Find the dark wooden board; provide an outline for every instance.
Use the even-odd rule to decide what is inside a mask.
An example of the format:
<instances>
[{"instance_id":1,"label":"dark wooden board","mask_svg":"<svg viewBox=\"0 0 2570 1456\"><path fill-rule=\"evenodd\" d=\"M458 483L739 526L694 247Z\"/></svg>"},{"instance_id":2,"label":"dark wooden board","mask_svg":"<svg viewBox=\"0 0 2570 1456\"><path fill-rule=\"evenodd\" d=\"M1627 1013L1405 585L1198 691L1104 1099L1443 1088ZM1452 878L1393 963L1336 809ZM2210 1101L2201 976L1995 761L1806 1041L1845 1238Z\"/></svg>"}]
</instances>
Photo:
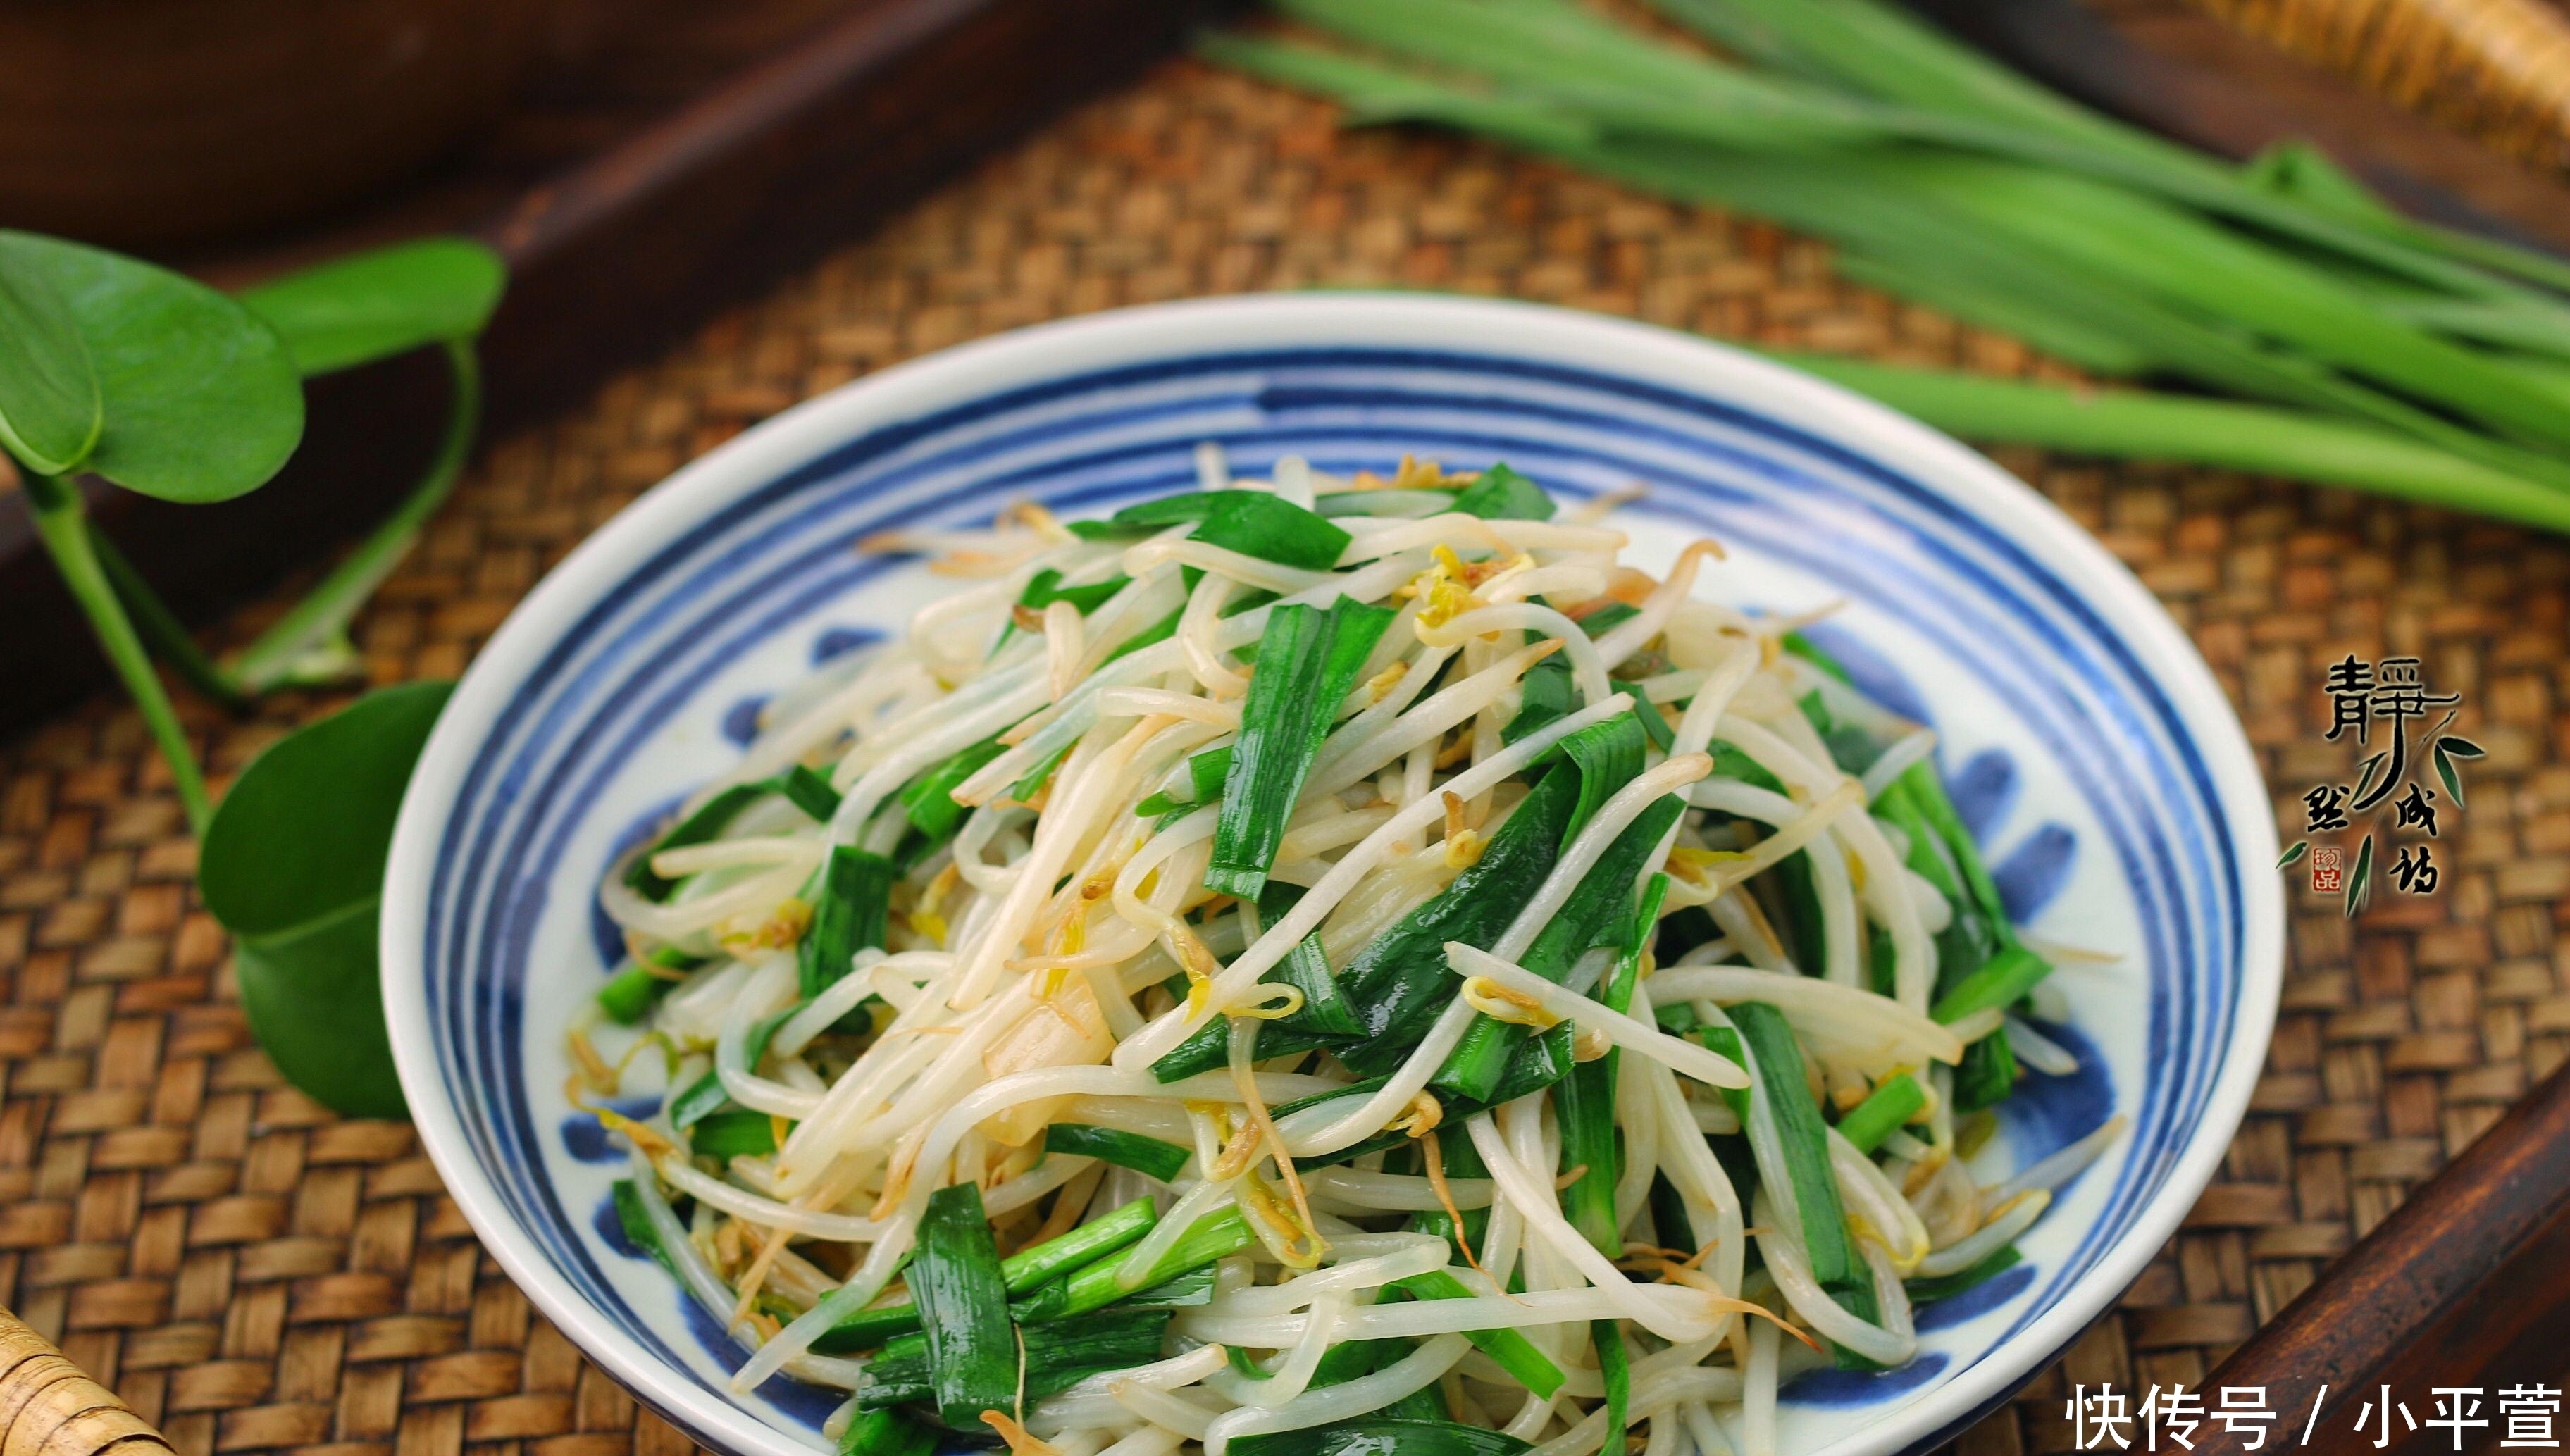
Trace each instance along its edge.
<instances>
[{"instance_id":1,"label":"dark wooden board","mask_svg":"<svg viewBox=\"0 0 2570 1456\"><path fill-rule=\"evenodd\" d=\"M2328 1454L2374 1450L2375 1429L2359 1435L2356 1421L2384 1388L2422 1424L2414 1434L2395 1416L2390 1425L2394 1443L2410 1450L2453 1450L2453 1432L2425 1429L2438 1386L2474 1390L2489 1428L2466 1431L2465 1449L2489 1448L2506 1426L2495 1410L2500 1389L2522 1383L2561 1386L2570 1370L2570 1066L2551 1075L2441 1173L2413 1191L2396 1211L2204 1380L2208 1393L2226 1385L2264 1387L2284 1426L2264 1446L2304 1445ZM2230 1456L2250 1450L2247 1427L2235 1436L2216 1428L2196 1435L2196 1456Z\"/></svg>"},{"instance_id":2,"label":"dark wooden board","mask_svg":"<svg viewBox=\"0 0 2570 1456\"><path fill-rule=\"evenodd\" d=\"M1907 0L1911 7L2048 85L2103 111L2216 154L2243 160L2275 142L2302 139L2325 148L2411 215L2524 243L2570 252L2570 183L2519 164L2232 28L2183 0Z\"/></svg>"},{"instance_id":3,"label":"dark wooden board","mask_svg":"<svg viewBox=\"0 0 2570 1456\"><path fill-rule=\"evenodd\" d=\"M698 8L670 23L715 28L704 53L740 63L720 79L665 37L616 77L611 105L564 103L513 130L499 158L455 170L325 230L174 262L227 283L362 242L442 228L474 231L508 256L513 287L484 344L492 431L509 430L584 396L609 371L639 359L880 219L988 152L1173 52L1196 27L1226 10L1224 0L868 0L822 8L810 1ZM444 403L434 362L409 358L315 384L308 440L278 480L243 500L214 507L170 507L102 487L91 494L102 525L186 618L197 622L264 591L380 517L429 455ZM0 728L32 723L108 682L89 630L42 556L17 496L0 494L0 595L12 627L0 639ZM739 56L779 30L787 41L762 60ZM565 154L587 158L547 171Z\"/></svg>"}]
</instances>

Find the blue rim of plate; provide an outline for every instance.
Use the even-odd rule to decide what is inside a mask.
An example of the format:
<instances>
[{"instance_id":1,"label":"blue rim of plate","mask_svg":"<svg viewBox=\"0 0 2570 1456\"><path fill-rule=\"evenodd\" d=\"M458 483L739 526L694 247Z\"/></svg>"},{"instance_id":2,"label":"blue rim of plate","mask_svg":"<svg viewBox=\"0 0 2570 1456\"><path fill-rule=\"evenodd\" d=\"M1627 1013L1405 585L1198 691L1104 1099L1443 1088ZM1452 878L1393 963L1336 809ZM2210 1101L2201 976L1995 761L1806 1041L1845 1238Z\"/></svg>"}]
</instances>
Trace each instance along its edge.
<instances>
[{"instance_id":1,"label":"blue rim of plate","mask_svg":"<svg viewBox=\"0 0 2570 1456\"><path fill-rule=\"evenodd\" d=\"M576 589L548 582L524 609L534 640L503 629L441 724L403 811L385 920L386 987L405 1084L431 1150L478 1230L569 1333L718 1450L783 1449L719 1417L746 1413L702 1379L605 1276L584 1234L588 1211L564 1207L549 1182L524 1068L523 997L535 927L560 896L586 896L602 865L566 863L573 840L632 753L694 704L708 677L747 646L808 625L835 600L902 563L855 553L855 542L882 530L968 521L1022 495L1069 513L1190 485L1195 443L1217 441L1245 475L1292 451L1324 469L1385 468L1407 450L1470 466L1500 457L1557 492L1586 496L1642 481L1651 513L1780 559L1890 610L1980 679L2079 782L2140 916L2151 988L2148 1072L2104 1212L1976 1366L2081 1302L2105 1303L2138 1266L2200 1187L2237 1120L2273 1008L2280 929L2263 793L2244 820L2240 778L2247 751L2199 662L2152 603L2135 631L2132 578L2023 487L1942 439L1808 380L1679 335L1518 305L1337 296L1169 306L1019 335L1124 334L1125 350L987 390L956 381L934 405L836 433L809 411L799 435L725 471L722 451L655 493L648 548L602 532ZM1147 314L1302 316L1355 307L1424 315L1429 345L1371 339L1210 348L1154 341ZM1890 440L1851 440L1839 423L1639 371L1634 337L1827 402ZM1603 364L1439 340L1463 314L1486 336L1497 318L1607 337ZM1997 1398L1966 1370L1928 1393L1942 1425ZM2068 1335L2045 1329L2029 1345L2009 1389ZM1978 475L1978 502L1959 498L1953 456ZM2049 550L2026 541L2029 517L2050 529ZM1986 497L2018 496L2004 527ZM1008 338L960 351L1002 357Z\"/></svg>"}]
</instances>

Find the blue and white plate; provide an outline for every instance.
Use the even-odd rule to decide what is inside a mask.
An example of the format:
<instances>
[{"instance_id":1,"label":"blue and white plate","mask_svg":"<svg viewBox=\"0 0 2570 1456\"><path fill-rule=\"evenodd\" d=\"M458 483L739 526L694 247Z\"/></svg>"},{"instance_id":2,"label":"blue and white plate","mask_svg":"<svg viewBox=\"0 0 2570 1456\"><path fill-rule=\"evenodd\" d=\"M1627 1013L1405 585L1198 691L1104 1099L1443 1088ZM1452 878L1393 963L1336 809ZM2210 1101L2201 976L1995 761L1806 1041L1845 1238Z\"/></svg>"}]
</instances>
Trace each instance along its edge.
<instances>
[{"instance_id":1,"label":"blue and white plate","mask_svg":"<svg viewBox=\"0 0 2570 1456\"><path fill-rule=\"evenodd\" d=\"M1544 307L1422 296L1334 293L1203 301L1130 310L1011 333L894 368L799 407L690 464L585 543L526 599L475 662L438 726L402 807L382 919L383 987L404 1086L429 1153L487 1247L561 1329L659 1412L729 1456L818 1452L828 1398L781 1380L738 1398L725 1379L739 1357L660 1271L625 1247L601 1207L623 1164L568 1102L564 1028L615 952L593 910L601 870L652 818L733 760L761 701L825 659L897 626L938 584L913 561L859 555L854 544L886 528L981 524L1014 499L1078 514L1190 486L1197 443L1217 441L1244 475L1292 452L1329 471L1388 470L1407 452L1470 468L1500 459L1571 497L1644 487L1648 497L1618 514L1646 567L1707 533L1731 549L1700 591L1784 611L1845 599L1824 632L1882 698L1939 730L1942 763L2031 932L2108 954L2063 965L2050 984L2077 1074L2028 1080L1980 1164L1994 1177L2122 1114L2131 1127L2023 1240L2024 1266L1922 1316L1924 1355L1889 1375L1814 1372L1787 1389L1780 1437L1791 1456L1857 1456L1927 1448L1996 1404L2105 1309L2174 1229L2223 1156L2262 1061L2278 996L2284 924L2268 804L2243 734L2199 656L2136 580L2056 509L1978 456L1910 420L1789 369L1685 335Z\"/></svg>"}]
</instances>

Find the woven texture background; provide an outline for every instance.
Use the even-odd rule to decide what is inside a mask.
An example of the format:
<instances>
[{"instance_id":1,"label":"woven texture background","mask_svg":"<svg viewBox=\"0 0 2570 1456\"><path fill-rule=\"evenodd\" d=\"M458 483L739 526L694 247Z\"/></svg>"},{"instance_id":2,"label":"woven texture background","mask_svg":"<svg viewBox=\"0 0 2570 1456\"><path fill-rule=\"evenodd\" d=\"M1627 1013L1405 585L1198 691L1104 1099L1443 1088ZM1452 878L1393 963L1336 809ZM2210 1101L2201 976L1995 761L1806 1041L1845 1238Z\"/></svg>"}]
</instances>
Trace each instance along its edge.
<instances>
[{"instance_id":1,"label":"woven texture background","mask_svg":"<svg viewBox=\"0 0 2570 1456\"><path fill-rule=\"evenodd\" d=\"M481 1253L405 1124L340 1122L282 1085L245 1034L218 929L196 901L179 807L132 711L106 701L0 749L0 1298L166 1431L183 1456L279 1449L415 1456L675 1456L686 1444L586 1363ZM547 429L495 443L358 630L377 681L456 675L527 587L577 541L667 471L789 404L899 359L1026 322L1180 295L1324 284L1405 284L1559 302L1735 338L2022 373L2048 369L2020 347L1837 280L1825 249L1766 226L1674 206L1442 137L1340 132L1328 107L1177 62L985 168ZM2435 686L2467 695L2459 729L2486 745L2466 819L2445 829L2446 886L2429 900L2381 894L2360 921L2298 892L2284 1011L2253 1113L2214 1188L2121 1303L2015 1403L1961 1438L1972 1456L2067 1449L2063 1382L2193 1383L2570 1048L2570 971L2556 927L2570 897L2570 552L2560 541L2248 477L2013 455L2003 458L2127 560L2193 634L2246 720L2294 839L2302 787L2350 776L2347 746L2323 744L2322 664L2343 654L2422 656ZM246 722L192 704L199 739L219 780L291 724L337 705L318 696L277 700ZM218 635L244 637L262 616L248 611Z\"/></svg>"},{"instance_id":2,"label":"woven texture background","mask_svg":"<svg viewBox=\"0 0 2570 1456\"><path fill-rule=\"evenodd\" d=\"M2391 99L2544 169L2570 168L2570 18L2558 0L2193 0L2196 4L2301 56L2354 78Z\"/></svg>"}]
</instances>

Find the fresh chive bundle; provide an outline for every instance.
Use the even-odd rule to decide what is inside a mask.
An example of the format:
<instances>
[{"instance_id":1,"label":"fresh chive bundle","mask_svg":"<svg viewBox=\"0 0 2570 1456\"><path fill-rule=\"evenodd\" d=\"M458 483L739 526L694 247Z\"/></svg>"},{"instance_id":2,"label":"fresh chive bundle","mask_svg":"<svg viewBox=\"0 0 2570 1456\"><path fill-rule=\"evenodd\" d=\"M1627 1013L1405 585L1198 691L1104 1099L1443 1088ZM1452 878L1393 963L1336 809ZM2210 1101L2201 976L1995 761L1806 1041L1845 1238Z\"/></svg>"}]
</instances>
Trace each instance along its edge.
<instances>
[{"instance_id":1,"label":"fresh chive bundle","mask_svg":"<svg viewBox=\"0 0 2570 1456\"><path fill-rule=\"evenodd\" d=\"M1849 275L2033 344L2097 375L2214 390L2252 404L2134 390L2098 393L1833 360L1797 361L1964 436L2270 472L2570 531L2570 406L2553 382L2570 349L2570 263L2402 218L2307 147L2291 147L2238 168L2110 121L2036 88L1881 0L1654 0L1662 14L1719 46L1719 56L1653 39L1565 0L1279 0L1279 11L1358 50L1231 33L1208 38L1206 54L1269 79L1338 98L1357 122L1427 122L1484 134L1661 194L1752 212L1832 240Z\"/></svg>"}]
</instances>

